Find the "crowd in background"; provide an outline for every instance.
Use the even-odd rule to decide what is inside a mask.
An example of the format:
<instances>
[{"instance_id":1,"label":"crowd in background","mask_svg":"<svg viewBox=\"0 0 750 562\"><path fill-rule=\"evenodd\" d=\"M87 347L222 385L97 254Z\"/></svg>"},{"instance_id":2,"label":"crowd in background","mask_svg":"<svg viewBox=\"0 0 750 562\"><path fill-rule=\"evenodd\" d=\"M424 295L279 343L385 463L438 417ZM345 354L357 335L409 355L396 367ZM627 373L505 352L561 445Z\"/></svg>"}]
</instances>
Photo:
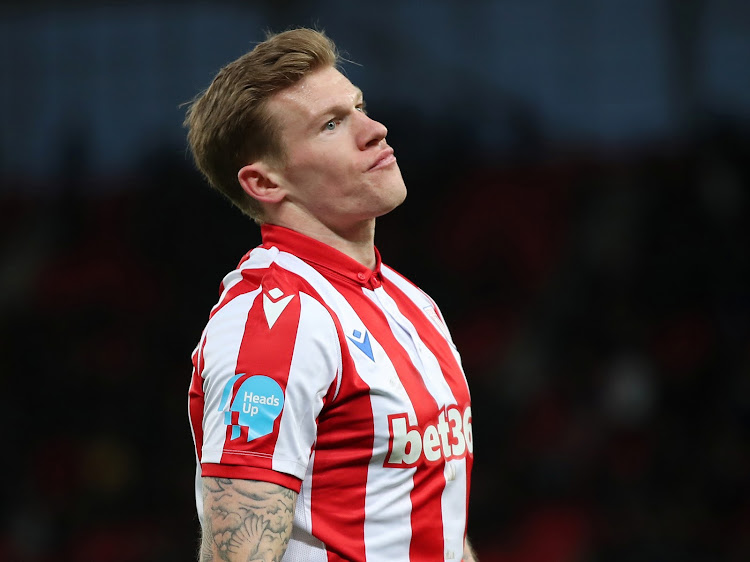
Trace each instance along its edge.
<instances>
[{"instance_id":1,"label":"crowd in background","mask_svg":"<svg viewBox=\"0 0 750 562\"><path fill-rule=\"evenodd\" d=\"M470 145L441 154L408 158L409 146L432 131L410 127L412 138L394 138L410 193L405 205L380 221L375 239L386 262L415 280L439 302L459 349L472 388L476 455L469 530L482 562L740 561L750 559L750 272L747 252L750 224L750 146L747 129L717 121L690 141L614 153L522 148L509 159L474 158ZM166 150L152 154L128 177L85 179L86 146L71 142L59 196L47 198L10 194L0 196L0 365L5 403L0 412L5 454L0 560L38 562L189 560L197 551L198 527L193 495L195 458L186 413L191 353L218 292L218 281L259 239L258 229L204 184L182 153ZM129 188L99 190L81 182L109 182Z\"/></svg>"}]
</instances>

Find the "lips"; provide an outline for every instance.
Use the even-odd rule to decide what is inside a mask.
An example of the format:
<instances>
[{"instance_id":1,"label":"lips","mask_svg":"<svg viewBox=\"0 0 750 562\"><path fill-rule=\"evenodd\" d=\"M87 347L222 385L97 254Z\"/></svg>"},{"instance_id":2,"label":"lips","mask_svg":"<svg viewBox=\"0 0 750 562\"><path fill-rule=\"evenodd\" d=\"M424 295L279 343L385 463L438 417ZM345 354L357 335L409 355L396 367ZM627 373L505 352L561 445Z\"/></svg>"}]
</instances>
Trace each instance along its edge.
<instances>
[{"instance_id":1,"label":"lips","mask_svg":"<svg viewBox=\"0 0 750 562\"><path fill-rule=\"evenodd\" d=\"M393 149L389 147L380 153L376 159L368 169L367 171L371 171L387 167L396 162Z\"/></svg>"}]
</instances>

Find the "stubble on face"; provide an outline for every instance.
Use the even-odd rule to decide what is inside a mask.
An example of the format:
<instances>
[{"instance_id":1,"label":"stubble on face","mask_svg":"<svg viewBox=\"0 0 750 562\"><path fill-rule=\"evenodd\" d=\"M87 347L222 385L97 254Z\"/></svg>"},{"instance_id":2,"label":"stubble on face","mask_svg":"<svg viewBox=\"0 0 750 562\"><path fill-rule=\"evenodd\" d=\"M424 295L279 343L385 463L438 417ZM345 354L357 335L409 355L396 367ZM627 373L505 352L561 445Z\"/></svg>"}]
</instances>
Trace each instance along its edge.
<instances>
[{"instance_id":1,"label":"stubble on face","mask_svg":"<svg viewBox=\"0 0 750 562\"><path fill-rule=\"evenodd\" d=\"M268 109L279 128L286 155L286 159L280 173L288 194L287 199L304 221L317 221L331 229L353 226L358 223L370 221L391 211L403 202L406 196L406 189L397 162L384 159L391 151L385 140L387 129L364 113L361 91L336 69L330 67L314 71L296 84L278 93L269 101Z\"/></svg>"}]
</instances>

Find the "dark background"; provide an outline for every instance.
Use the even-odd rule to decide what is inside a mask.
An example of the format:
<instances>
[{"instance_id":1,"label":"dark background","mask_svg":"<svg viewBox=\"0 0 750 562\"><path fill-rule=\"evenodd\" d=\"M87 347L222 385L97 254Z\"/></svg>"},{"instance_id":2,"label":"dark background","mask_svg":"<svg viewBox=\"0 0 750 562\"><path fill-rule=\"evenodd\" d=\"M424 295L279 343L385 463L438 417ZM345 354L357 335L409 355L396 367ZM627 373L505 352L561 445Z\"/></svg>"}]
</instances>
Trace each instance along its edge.
<instances>
[{"instance_id":1,"label":"dark background","mask_svg":"<svg viewBox=\"0 0 750 562\"><path fill-rule=\"evenodd\" d=\"M2 464L0 559L11 561L165 561L194 559L199 535L193 495L194 455L186 411L191 357L223 276L259 239L258 229L203 183L186 155L181 104L205 88L218 68L262 40L264 31L314 24L327 31L352 61L346 72L366 93L370 114L386 124L410 192L406 204L379 222L377 242L386 262L413 279L439 302L462 354L473 392L476 457L469 531L483 562L750 561L750 273L747 254L750 184L750 4L743 0L609 0L385 1L358 4L328 1L104 3L4 2L0 8L0 336Z\"/></svg>"}]
</instances>

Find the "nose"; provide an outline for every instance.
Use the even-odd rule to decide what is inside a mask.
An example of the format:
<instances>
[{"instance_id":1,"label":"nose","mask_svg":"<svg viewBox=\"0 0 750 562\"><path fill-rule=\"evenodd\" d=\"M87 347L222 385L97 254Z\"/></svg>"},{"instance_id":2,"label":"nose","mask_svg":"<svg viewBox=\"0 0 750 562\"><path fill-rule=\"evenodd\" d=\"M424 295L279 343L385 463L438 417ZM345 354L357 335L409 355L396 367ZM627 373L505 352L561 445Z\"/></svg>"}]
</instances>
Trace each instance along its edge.
<instances>
[{"instance_id":1,"label":"nose","mask_svg":"<svg viewBox=\"0 0 750 562\"><path fill-rule=\"evenodd\" d=\"M360 113L360 133L358 139L359 149L364 150L373 146L377 146L386 138L388 131L385 125L371 118L364 113Z\"/></svg>"}]
</instances>

